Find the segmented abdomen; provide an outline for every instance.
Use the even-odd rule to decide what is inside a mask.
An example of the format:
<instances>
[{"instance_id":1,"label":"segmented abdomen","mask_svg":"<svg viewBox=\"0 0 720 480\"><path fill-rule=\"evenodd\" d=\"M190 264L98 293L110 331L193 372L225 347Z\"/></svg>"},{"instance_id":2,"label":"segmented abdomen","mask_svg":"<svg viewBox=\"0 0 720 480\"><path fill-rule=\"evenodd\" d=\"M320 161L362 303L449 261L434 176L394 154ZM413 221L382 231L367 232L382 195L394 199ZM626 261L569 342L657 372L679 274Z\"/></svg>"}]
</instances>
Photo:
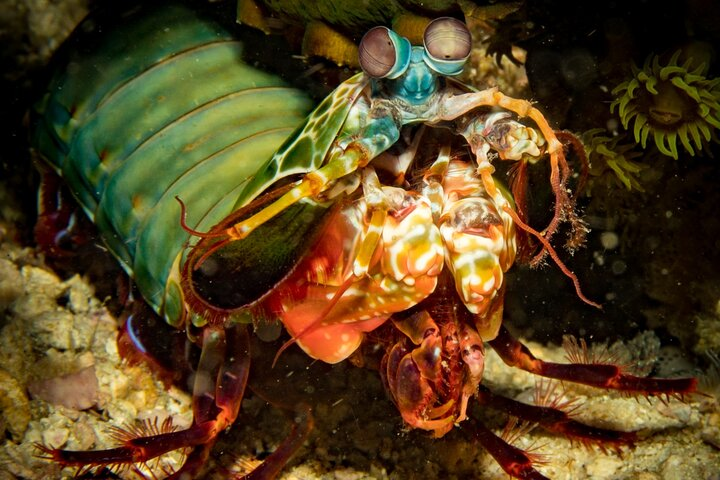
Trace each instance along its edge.
<instances>
[{"instance_id":1,"label":"segmented abdomen","mask_svg":"<svg viewBox=\"0 0 720 480\"><path fill-rule=\"evenodd\" d=\"M156 310L163 312L168 276L176 258L189 237L180 225L180 211L176 195L188 205L188 224L205 231L226 216L234 205L249 200L242 195L245 183L304 119L312 104L305 94L286 85L280 78L246 64L243 60L255 45L235 38L228 30L206 16L175 4L141 8L123 17L110 20L119 27L108 30L91 20L80 25L58 71L36 112L32 144L64 178L75 196L95 223L111 251L134 277L143 295Z\"/></svg>"}]
</instances>

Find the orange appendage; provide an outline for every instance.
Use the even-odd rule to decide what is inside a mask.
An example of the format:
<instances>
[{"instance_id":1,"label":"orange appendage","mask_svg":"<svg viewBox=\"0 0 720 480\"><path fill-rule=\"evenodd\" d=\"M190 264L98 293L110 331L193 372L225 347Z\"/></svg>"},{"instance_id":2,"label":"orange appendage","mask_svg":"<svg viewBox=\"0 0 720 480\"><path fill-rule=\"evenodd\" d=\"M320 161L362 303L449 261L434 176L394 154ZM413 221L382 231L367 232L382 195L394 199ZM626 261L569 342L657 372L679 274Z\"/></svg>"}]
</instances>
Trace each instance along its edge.
<instances>
[{"instance_id":1,"label":"orange appendage","mask_svg":"<svg viewBox=\"0 0 720 480\"><path fill-rule=\"evenodd\" d=\"M582 291L579 280L575 274L569 270L559 257L547 238L524 222L522 220L515 211L506 205L502 209L510 215L517 226L528 233L534 236L543 244L545 253L546 251L563 273L572 281L576 291L577 296L584 302L599 309L603 307L598 303L588 299Z\"/></svg>"}]
</instances>

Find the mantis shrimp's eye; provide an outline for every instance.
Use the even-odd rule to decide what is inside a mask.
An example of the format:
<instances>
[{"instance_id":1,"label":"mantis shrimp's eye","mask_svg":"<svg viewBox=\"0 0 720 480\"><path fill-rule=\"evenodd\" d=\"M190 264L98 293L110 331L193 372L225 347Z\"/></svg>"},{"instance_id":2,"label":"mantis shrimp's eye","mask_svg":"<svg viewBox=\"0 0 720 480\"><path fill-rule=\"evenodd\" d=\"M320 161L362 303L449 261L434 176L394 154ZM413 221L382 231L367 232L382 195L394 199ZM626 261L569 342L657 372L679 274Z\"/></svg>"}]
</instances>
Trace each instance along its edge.
<instances>
[{"instance_id":1,"label":"mantis shrimp's eye","mask_svg":"<svg viewBox=\"0 0 720 480\"><path fill-rule=\"evenodd\" d=\"M454 75L460 73L465 62L470 54L472 43L471 35L466 25L462 22L456 19L448 17L442 17L431 22L425 30L423 39L426 55L426 61L431 68L444 75Z\"/></svg>"},{"instance_id":2,"label":"mantis shrimp's eye","mask_svg":"<svg viewBox=\"0 0 720 480\"><path fill-rule=\"evenodd\" d=\"M411 47L408 40L385 27L380 26L373 28L366 33L359 44L359 62L364 72L372 78L396 78L404 72L410 60Z\"/></svg>"},{"instance_id":3,"label":"mantis shrimp's eye","mask_svg":"<svg viewBox=\"0 0 720 480\"><path fill-rule=\"evenodd\" d=\"M368 31L362 39L359 48L359 58L360 64L364 72L368 75L375 78L381 78L387 75L392 69L396 61L396 55L395 48L391 40L388 29L384 27L375 27Z\"/></svg>"}]
</instances>

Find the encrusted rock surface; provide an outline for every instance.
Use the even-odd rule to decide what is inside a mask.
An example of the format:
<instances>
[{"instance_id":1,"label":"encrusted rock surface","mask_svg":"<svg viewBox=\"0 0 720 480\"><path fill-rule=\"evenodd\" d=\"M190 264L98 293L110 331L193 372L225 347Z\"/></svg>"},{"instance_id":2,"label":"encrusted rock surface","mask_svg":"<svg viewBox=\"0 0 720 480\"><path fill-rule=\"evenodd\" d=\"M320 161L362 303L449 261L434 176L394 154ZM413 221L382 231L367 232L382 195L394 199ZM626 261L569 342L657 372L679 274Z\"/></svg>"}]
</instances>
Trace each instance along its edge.
<instances>
[{"instance_id":1,"label":"encrusted rock surface","mask_svg":"<svg viewBox=\"0 0 720 480\"><path fill-rule=\"evenodd\" d=\"M44 266L33 249L22 248L5 236L0 244L2 277L0 292L4 307L0 335L0 383L2 419L6 440L0 449L0 479L71 478L73 470L60 470L56 464L37 458L36 443L71 449L94 449L113 445L109 427L127 425L145 419L173 417L173 424L182 427L189 421L189 395L175 388L168 390L145 367L122 364L116 347L117 322L93 294L93 289L78 274L64 281ZM465 478L471 474L487 480L506 478L490 455L455 432L436 441L419 432L404 430L399 416L384 393L377 372L345 364L302 371L308 365L297 352L287 355L293 375L284 375L287 390L299 392L313 402L317 428L281 477L286 479L435 478ZM518 438L515 445L541 455L546 463L538 468L547 476L557 479L710 479L720 468L718 448L720 417L717 397L692 397L685 402L636 399L609 392L567 384L564 396L577 399L577 418L598 426L640 432L641 439L634 448L624 449L621 455L581 446L537 428ZM250 393L237 426L216 447L215 459L221 464L253 465L281 441L288 428L287 416ZM531 402L535 379L527 373L507 367L489 350L484 383L497 392ZM30 393L47 382L64 383L72 398L37 396ZM563 361L563 348L528 343L535 354L548 360ZM504 425L493 412L480 414L487 424L501 432ZM179 458L162 459L170 469ZM82 387L89 380L97 386Z\"/></svg>"}]
</instances>

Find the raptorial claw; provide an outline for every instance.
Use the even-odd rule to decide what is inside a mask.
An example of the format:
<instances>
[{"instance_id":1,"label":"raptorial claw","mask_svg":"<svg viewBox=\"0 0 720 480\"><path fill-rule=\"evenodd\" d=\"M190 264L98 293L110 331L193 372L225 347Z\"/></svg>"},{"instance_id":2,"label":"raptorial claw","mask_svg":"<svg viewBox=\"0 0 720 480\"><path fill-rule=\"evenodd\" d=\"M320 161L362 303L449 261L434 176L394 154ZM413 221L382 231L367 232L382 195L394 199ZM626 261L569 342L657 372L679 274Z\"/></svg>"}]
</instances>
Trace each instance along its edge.
<instances>
[{"instance_id":1,"label":"raptorial claw","mask_svg":"<svg viewBox=\"0 0 720 480\"><path fill-rule=\"evenodd\" d=\"M385 357L381 371L389 391L403 418L411 427L431 431L438 437L443 435L451 429L455 418L455 399L444 400L440 397L442 380L441 367L443 346L438 327L426 312L420 312L405 320L396 322L401 330L409 332L413 341L420 341L419 345L415 348L410 349L405 340L395 345Z\"/></svg>"}]
</instances>

